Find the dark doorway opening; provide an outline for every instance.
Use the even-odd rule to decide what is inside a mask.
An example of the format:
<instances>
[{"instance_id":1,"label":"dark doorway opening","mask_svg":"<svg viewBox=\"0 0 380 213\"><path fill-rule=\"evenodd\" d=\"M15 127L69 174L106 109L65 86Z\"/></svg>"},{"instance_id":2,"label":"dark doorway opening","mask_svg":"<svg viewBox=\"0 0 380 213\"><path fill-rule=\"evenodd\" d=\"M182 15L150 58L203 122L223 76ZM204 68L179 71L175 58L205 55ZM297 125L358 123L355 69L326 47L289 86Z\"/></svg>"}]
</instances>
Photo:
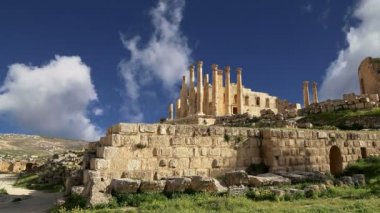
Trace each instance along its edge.
<instances>
[{"instance_id":1,"label":"dark doorway opening","mask_svg":"<svg viewBox=\"0 0 380 213\"><path fill-rule=\"evenodd\" d=\"M238 110L237 107L233 107L233 114L238 114Z\"/></svg>"},{"instance_id":2,"label":"dark doorway opening","mask_svg":"<svg viewBox=\"0 0 380 213\"><path fill-rule=\"evenodd\" d=\"M340 149L336 146L332 146L329 153L330 165L330 170L331 174L336 175L338 175L342 173L343 169L343 162L341 153Z\"/></svg>"},{"instance_id":3,"label":"dark doorway opening","mask_svg":"<svg viewBox=\"0 0 380 213\"><path fill-rule=\"evenodd\" d=\"M361 148L361 157L364 158L362 159L367 158L367 151L365 147L361 147L360 150Z\"/></svg>"}]
</instances>

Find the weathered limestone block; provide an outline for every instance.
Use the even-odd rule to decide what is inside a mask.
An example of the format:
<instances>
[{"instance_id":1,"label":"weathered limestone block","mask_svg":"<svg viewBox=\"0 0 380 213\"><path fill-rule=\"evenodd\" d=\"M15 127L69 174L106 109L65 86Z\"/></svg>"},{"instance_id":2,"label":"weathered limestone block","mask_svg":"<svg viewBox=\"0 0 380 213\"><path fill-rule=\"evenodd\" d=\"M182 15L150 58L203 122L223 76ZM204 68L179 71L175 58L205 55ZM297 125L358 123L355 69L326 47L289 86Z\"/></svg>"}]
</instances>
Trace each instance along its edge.
<instances>
[{"instance_id":1,"label":"weathered limestone block","mask_svg":"<svg viewBox=\"0 0 380 213\"><path fill-rule=\"evenodd\" d=\"M128 171L139 170L141 167L141 160L133 159L131 161L130 159L127 163L127 169Z\"/></svg>"},{"instance_id":2,"label":"weathered limestone block","mask_svg":"<svg viewBox=\"0 0 380 213\"><path fill-rule=\"evenodd\" d=\"M139 190L139 192L145 193L156 192L163 192L165 188L166 182L165 180L158 180L154 181L142 181Z\"/></svg>"},{"instance_id":3,"label":"weathered limestone block","mask_svg":"<svg viewBox=\"0 0 380 213\"><path fill-rule=\"evenodd\" d=\"M141 180L151 180L153 175L153 171L151 170L137 170L135 171L127 171L123 172L121 177L124 178L136 179Z\"/></svg>"},{"instance_id":4,"label":"weathered limestone block","mask_svg":"<svg viewBox=\"0 0 380 213\"><path fill-rule=\"evenodd\" d=\"M158 125L154 124L140 124L140 132L143 133L157 133L157 131Z\"/></svg>"},{"instance_id":5,"label":"weathered limestone block","mask_svg":"<svg viewBox=\"0 0 380 213\"><path fill-rule=\"evenodd\" d=\"M105 170L109 168L109 160L98 158L92 158L90 162L90 169L95 170Z\"/></svg>"},{"instance_id":6,"label":"weathered limestone block","mask_svg":"<svg viewBox=\"0 0 380 213\"><path fill-rule=\"evenodd\" d=\"M173 149L173 157L179 157L177 158L186 157L192 157L193 155L192 151L191 150L191 149L184 147L178 147Z\"/></svg>"},{"instance_id":7,"label":"weathered limestone block","mask_svg":"<svg viewBox=\"0 0 380 213\"><path fill-rule=\"evenodd\" d=\"M220 148L212 148L214 149L209 149L209 156L220 156Z\"/></svg>"},{"instance_id":8,"label":"weathered limestone block","mask_svg":"<svg viewBox=\"0 0 380 213\"><path fill-rule=\"evenodd\" d=\"M138 134L139 130L139 126L138 124L121 123L117 124L108 129L107 135L114 134L118 134L131 135Z\"/></svg>"},{"instance_id":9,"label":"weathered limestone block","mask_svg":"<svg viewBox=\"0 0 380 213\"><path fill-rule=\"evenodd\" d=\"M204 126L198 126L194 128L194 136L207 136L209 135L209 131L210 131L208 127Z\"/></svg>"},{"instance_id":10,"label":"weathered limestone block","mask_svg":"<svg viewBox=\"0 0 380 213\"><path fill-rule=\"evenodd\" d=\"M108 203L111 196L108 192L107 189L110 183L110 180L104 177L101 177L100 173L96 171L88 171L87 174L87 180L83 182L85 182L84 189L80 195L86 198L87 198L87 204L90 206L94 206L96 205Z\"/></svg>"},{"instance_id":11,"label":"weathered limestone block","mask_svg":"<svg viewBox=\"0 0 380 213\"><path fill-rule=\"evenodd\" d=\"M171 148L154 148L153 151L153 156L158 156L158 157L160 156L167 157L171 156Z\"/></svg>"},{"instance_id":12,"label":"weathered limestone block","mask_svg":"<svg viewBox=\"0 0 380 213\"><path fill-rule=\"evenodd\" d=\"M291 183L290 179L271 173L264 173L266 174L262 174L255 176L248 175L248 183L249 185L257 187L262 186L267 186L276 185L289 184Z\"/></svg>"},{"instance_id":13,"label":"weathered limestone block","mask_svg":"<svg viewBox=\"0 0 380 213\"><path fill-rule=\"evenodd\" d=\"M202 147L208 147L212 145L212 138L210 137L196 137L194 138L195 144L196 145Z\"/></svg>"},{"instance_id":14,"label":"weathered limestone block","mask_svg":"<svg viewBox=\"0 0 380 213\"><path fill-rule=\"evenodd\" d=\"M170 145L173 146L180 145L184 145L185 143L185 138L183 137L174 137L170 139Z\"/></svg>"},{"instance_id":15,"label":"weathered limestone block","mask_svg":"<svg viewBox=\"0 0 380 213\"><path fill-rule=\"evenodd\" d=\"M176 135L179 136L192 136L194 135L194 131L192 126L184 125L177 125L175 131Z\"/></svg>"},{"instance_id":16,"label":"weathered limestone block","mask_svg":"<svg viewBox=\"0 0 380 213\"><path fill-rule=\"evenodd\" d=\"M164 191L167 193L183 192L188 189L189 189L191 183L191 179L186 177L181 177L177 178L173 178L167 179L165 189Z\"/></svg>"},{"instance_id":17,"label":"weathered limestone block","mask_svg":"<svg viewBox=\"0 0 380 213\"><path fill-rule=\"evenodd\" d=\"M225 132L224 127L211 126L209 127L210 133L211 136L216 135L224 135Z\"/></svg>"},{"instance_id":18,"label":"weathered limestone block","mask_svg":"<svg viewBox=\"0 0 380 213\"><path fill-rule=\"evenodd\" d=\"M308 177L304 175L288 172L277 172L276 174L286 178L290 179L292 184L295 183L300 183L304 182L308 180Z\"/></svg>"},{"instance_id":19,"label":"weathered limestone block","mask_svg":"<svg viewBox=\"0 0 380 213\"><path fill-rule=\"evenodd\" d=\"M190 178L192 179L191 180L190 189L196 192L226 192L227 190L227 188L222 186L219 182L219 181L213 178L208 177L194 176Z\"/></svg>"},{"instance_id":20,"label":"weathered limestone block","mask_svg":"<svg viewBox=\"0 0 380 213\"><path fill-rule=\"evenodd\" d=\"M116 192L123 193L133 193L137 192L140 186L141 182L140 180L135 180L127 178L121 178L119 179L112 179L110 186L111 190Z\"/></svg>"},{"instance_id":21,"label":"weathered limestone block","mask_svg":"<svg viewBox=\"0 0 380 213\"><path fill-rule=\"evenodd\" d=\"M195 176L196 174L196 169L184 169L183 172L183 176Z\"/></svg>"},{"instance_id":22,"label":"weathered limestone block","mask_svg":"<svg viewBox=\"0 0 380 213\"><path fill-rule=\"evenodd\" d=\"M119 150L115 147L97 147L97 153L96 151L97 158L111 159L117 152Z\"/></svg>"},{"instance_id":23,"label":"weathered limestone block","mask_svg":"<svg viewBox=\"0 0 380 213\"><path fill-rule=\"evenodd\" d=\"M239 171L234 171L225 173L225 182L227 186L240 185L246 185L248 182L248 174L243 170L237 170Z\"/></svg>"}]
</instances>

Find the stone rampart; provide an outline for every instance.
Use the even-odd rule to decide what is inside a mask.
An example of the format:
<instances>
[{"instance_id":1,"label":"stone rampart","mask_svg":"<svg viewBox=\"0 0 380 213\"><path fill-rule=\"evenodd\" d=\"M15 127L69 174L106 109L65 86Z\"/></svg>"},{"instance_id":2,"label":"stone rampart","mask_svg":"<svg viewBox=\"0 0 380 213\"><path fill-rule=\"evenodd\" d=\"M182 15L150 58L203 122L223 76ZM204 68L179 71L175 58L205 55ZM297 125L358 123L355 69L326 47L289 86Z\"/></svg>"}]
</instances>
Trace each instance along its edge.
<instances>
[{"instance_id":1,"label":"stone rampart","mask_svg":"<svg viewBox=\"0 0 380 213\"><path fill-rule=\"evenodd\" d=\"M195 175L217 177L228 171L247 168L251 164L265 163L273 171L316 171L329 172L331 163L338 166L338 171L333 169L332 173L338 173L350 162L362 157L380 154L380 131L360 132L284 129L262 129L189 125L145 124L117 124L108 129L107 135L98 142L92 145L96 150L96 158L90 159L90 170L97 170L101 176L108 178L127 178L147 180L158 180L162 178L176 176L191 176Z\"/></svg>"}]
</instances>

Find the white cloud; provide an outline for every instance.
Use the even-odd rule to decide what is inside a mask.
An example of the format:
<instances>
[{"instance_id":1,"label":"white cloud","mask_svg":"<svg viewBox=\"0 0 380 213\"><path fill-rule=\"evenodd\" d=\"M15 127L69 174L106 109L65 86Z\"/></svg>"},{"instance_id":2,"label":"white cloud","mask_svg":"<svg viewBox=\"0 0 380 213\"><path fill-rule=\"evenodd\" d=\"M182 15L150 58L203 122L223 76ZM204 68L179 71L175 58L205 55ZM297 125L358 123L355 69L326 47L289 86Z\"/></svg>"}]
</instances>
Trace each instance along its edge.
<instances>
[{"instance_id":1,"label":"white cloud","mask_svg":"<svg viewBox=\"0 0 380 213\"><path fill-rule=\"evenodd\" d=\"M353 16L361 21L356 27L350 27L346 34L347 47L339 51L337 59L330 64L325 77L320 89L320 93L321 99L334 98L338 98L342 96L342 94L353 92L359 93L358 73L358 67L361 61L367 56L380 57L380 1L376 0L362 0L355 9Z\"/></svg>"},{"instance_id":2,"label":"white cloud","mask_svg":"<svg viewBox=\"0 0 380 213\"><path fill-rule=\"evenodd\" d=\"M119 67L121 73L125 81L126 97L126 105L122 108L125 113L128 120L133 121L143 121L144 115L140 108L140 103L139 99L141 94L142 89L147 90L147 86L158 82L168 92L169 96L174 95L175 87L185 72L189 62L190 49L187 44L187 40L180 30L180 24L183 17L183 11L185 4L185 0L161 0L150 12L154 29L149 41L141 47L140 45L140 37L137 36L131 39L121 38L126 49L130 51L130 58L120 62Z\"/></svg>"},{"instance_id":3,"label":"white cloud","mask_svg":"<svg viewBox=\"0 0 380 213\"><path fill-rule=\"evenodd\" d=\"M100 133L99 129L92 123L86 114L89 103L97 100L97 94L91 81L90 68L83 63L80 57L72 57L57 56L52 60L48 64L38 67L21 64L14 64L10 66L5 80L3 84L0 88L0 114L5 114L10 116L12 120L22 127L40 134L88 140L95 140L99 139Z\"/></svg>"},{"instance_id":4,"label":"white cloud","mask_svg":"<svg viewBox=\"0 0 380 213\"><path fill-rule=\"evenodd\" d=\"M104 112L103 109L99 108L94 108L93 110L93 114L97 116L99 116L103 115Z\"/></svg>"}]
</instances>

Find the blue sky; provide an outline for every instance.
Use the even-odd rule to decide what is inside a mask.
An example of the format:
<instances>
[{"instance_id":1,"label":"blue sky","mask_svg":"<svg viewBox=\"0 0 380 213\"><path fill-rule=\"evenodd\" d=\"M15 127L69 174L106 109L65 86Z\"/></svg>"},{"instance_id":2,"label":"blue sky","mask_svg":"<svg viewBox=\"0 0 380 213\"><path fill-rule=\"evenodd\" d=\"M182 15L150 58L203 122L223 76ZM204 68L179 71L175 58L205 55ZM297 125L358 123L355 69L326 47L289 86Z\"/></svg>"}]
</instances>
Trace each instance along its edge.
<instances>
[{"instance_id":1,"label":"blue sky","mask_svg":"<svg viewBox=\"0 0 380 213\"><path fill-rule=\"evenodd\" d=\"M30 133L93 140L103 133L106 128L115 123L133 121L154 122L165 116L168 103L174 101L181 76L186 70L188 65L200 59L204 61L204 71L209 73L211 64L230 65L233 70L238 66L243 67L243 82L244 86L295 102L302 102L302 80L317 81L322 87L320 91L321 99L339 97L344 93L357 90L356 69L361 58L367 55L378 56L380 52L379 19L379 0L348 0L342 1L320 0L304 0L282 1L275 0L203 1L199 0L127 1L118 0L112 1L29 1L5 0L0 2L0 132Z\"/></svg>"}]
</instances>

